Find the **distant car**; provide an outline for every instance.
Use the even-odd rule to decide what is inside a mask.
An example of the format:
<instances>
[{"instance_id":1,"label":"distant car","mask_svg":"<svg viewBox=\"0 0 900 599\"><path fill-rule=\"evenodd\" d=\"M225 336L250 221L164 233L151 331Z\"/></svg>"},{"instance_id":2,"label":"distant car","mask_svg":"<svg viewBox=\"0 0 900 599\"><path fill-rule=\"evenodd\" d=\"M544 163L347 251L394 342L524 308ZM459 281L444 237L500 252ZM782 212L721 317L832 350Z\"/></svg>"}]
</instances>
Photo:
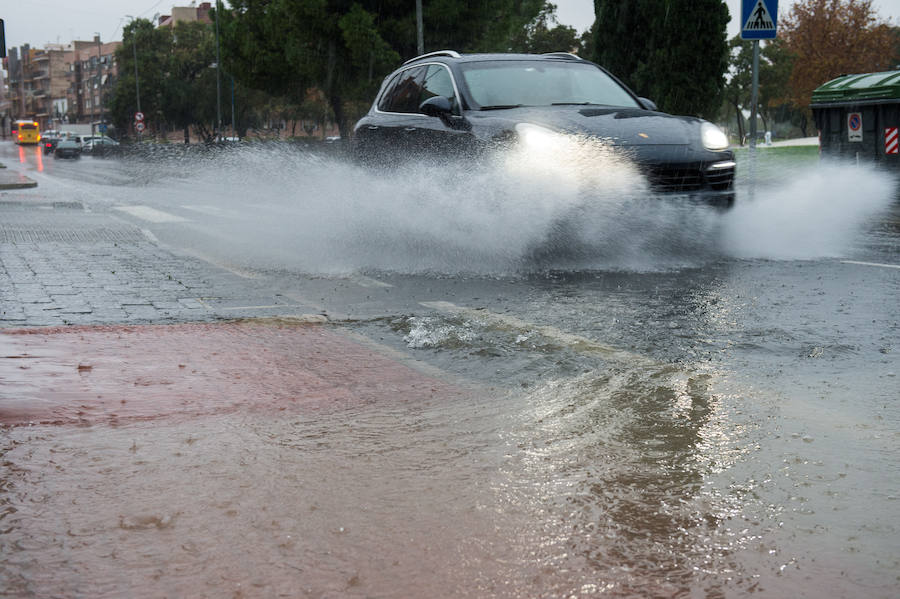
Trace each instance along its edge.
<instances>
[{"instance_id":1,"label":"distant car","mask_svg":"<svg viewBox=\"0 0 900 599\"><path fill-rule=\"evenodd\" d=\"M41 143L43 150L43 154L49 154L53 153L58 143L62 138L58 133L54 134L46 134L42 135L42 139Z\"/></svg>"},{"instance_id":2,"label":"distant car","mask_svg":"<svg viewBox=\"0 0 900 599\"><path fill-rule=\"evenodd\" d=\"M549 148L562 136L597 138L610 144L635 161L654 190L704 196L712 203L728 205L733 201L734 157L725 134L715 125L695 117L675 116L660 112L652 101L639 97L601 66L568 53L529 54L480 54L462 55L449 49L423 55L408 61L386 77L368 113L355 126L350 153L361 162L380 166L396 164L402 158L471 157L488 150L515 146Z\"/></svg>"},{"instance_id":3,"label":"distant car","mask_svg":"<svg viewBox=\"0 0 900 599\"><path fill-rule=\"evenodd\" d=\"M61 139L56 145L54 152L54 158L72 158L76 159L81 157L82 151L81 145L73 139Z\"/></svg>"},{"instance_id":4,"label":"distant car","mask_svg":"<svg viewBox=\"0 0 900 599\"><path fill-rule=\"evenodd\" d=\"M83 144L82 148L84 153L90 154L94 156L101 156L106 155L119 146L119 143L108 137L92 136L83 139Z\"/></svg>"}]
</instances>

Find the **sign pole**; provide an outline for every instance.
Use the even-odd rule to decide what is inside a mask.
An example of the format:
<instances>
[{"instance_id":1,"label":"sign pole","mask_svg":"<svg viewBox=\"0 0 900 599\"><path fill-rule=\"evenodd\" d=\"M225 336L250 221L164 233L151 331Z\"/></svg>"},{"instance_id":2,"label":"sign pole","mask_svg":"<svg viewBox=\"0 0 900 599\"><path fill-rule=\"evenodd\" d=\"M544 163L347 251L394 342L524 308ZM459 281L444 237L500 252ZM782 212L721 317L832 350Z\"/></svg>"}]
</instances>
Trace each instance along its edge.
<instances>
[{"instance_id":1,"label":"sign pole","mask_svg":"<svg viewBox=\"0 0 900 599\"><path fill-rule=\"evenodd\" d=\"M753 47L752 78L751 102L750 125L750 140L749 145L752 153L756 147L757 129L758 96L759 94L759 53L760 51L759 40L753 40Z\"/></svg>"},{"instance_id":2,"label":"sign pole","mask_svg":"<svg viewBox=\"0 0 900 599\"><path fill-rule=\"evenodd\" d=\"M753 41L752 83L751 96L749 155L750 168L751 198L754 191L756 165L757 121L759 90L759 56L760 52L759 39L775 39L777 32L778 0L742 0L741 7L741 39Z\"/></svg>"}]
</instances>

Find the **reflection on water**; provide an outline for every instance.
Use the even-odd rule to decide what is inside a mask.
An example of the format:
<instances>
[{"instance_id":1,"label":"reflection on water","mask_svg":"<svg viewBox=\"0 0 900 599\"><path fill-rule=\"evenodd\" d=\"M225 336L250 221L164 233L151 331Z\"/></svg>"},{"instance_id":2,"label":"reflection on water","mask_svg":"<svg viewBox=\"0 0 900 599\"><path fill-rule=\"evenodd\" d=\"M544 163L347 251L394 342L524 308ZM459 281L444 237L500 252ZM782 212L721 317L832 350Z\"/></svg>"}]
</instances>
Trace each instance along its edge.
<instances>
[{"instance_id":1,"label":"reflection on water","mask_svg":"<svg viewBox=\"0 0 900 599\"><path fill-rule=\"evenodd\" d=\"M772 501L776 477L802 485L805 438L796 439L801 451L785 466L761 464L776 408L769 402L731 391L714 367L660 363L622 352L597 369L594 350L543 338L549 330L531 332L454 319L406 323L434 351L468 352L490 342L498 352L541 352L549 361L572 362L571 351L588 351L576 374L522 380L522 386L481 386L459 394L444 384L366 387L367 401L344 401L336 410L319 403L263 410L253 403L291 385L248 377L238 363L252 364L265 329L247 324L230 329L248 346L227 370L246 406L225 400L228 410L186 415L169 405L155 418L55 426L21 426L4 429L0 470L0 578L12 596L120 596L124 588L139 596L397 596L470 597L747 595L773 586L789 594L829 588L841 576L820 572L816 583L782 569L808 565L808 553L780 530L794 499ZM81 409L91 411L90 381L105 372L116 334L125 343L153 344L160 330L73 331L81 349L98 346L90 371L78 371ZM198 363L208 352L199 347L192 355L178 349L180 372L197 370L212 382L211 362ZM278 326L273 343L285 360L307 361L289 348L292 329ZM156 380L159 385L190 384L154 373L161 365L143 364L140 380ZM288 377L292 366L269 360L266 367L270 377ZM58 356L60 349L46 341L28 355ZM197 393L228 396L229 390L200 387ZM885 570L876 568L873 585L884 589ZM16 335L16 342L44 339L46 335ZM304 328L321 343L342 343ZM219 351L226 339L210 332ZM446 333L459 325L466 334ZM427 335L430 326L445 334Z\"/></svg>"},{"instance_id":2,"label":"reflection on water","mask_svg":"<svg viewBox=\"0 0 900 599\"><path fill-rule=\"evenodd\" d=\"M608 591L615 596L673 596L693 590L707 592L728 587L726 573L734 569L732 551L747 539L723 540L716 527L732 515L734 507L705 488L705 476L713 470L725 468L746 452L747 432L733 422L729 409L709 388L710 374L690 373L662 365L651 371L619 369L601 376L593 372L567 382L548 385L534 391L524 427L516 432L517 446L523 451L508 472L510 479L521 479L520 468L533 488L518 488L543 523L534 541L541 546L544 559L561 571L571 571L575 562L583 588Z\"/></svg>"},{"instance_id":3,"label":"reflection on water","mask_svg":"<svg viewBox=\"0 0 900 599\"><path fill-rule=\"evenodd\" d=\"M40 596L63 594L115 596L128 587L138 594L162 593L183 596L390 596L481 597L590 596L604 588L617 597L634 593L663 595L722 586L717 577L730 568L727 546L710 536L732 508L704 490L704 474L713 467L724 468L741 452L719 401L708 389L708 376L664 367L653 373L622 370L544 385L524 393L383 403L334 413L304 413L277 420L236 414L193 421L78 428L34 426L8 430L4 443L3 484L2 578L13 593Z\"/></svg>"}]
</instances>

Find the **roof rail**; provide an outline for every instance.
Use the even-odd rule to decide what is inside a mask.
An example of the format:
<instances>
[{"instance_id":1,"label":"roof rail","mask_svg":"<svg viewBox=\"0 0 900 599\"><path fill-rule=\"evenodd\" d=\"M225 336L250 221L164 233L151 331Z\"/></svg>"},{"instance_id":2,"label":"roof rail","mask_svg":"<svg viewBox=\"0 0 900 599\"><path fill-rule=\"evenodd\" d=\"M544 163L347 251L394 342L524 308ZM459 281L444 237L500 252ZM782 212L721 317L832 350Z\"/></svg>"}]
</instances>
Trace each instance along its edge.
<instances>
[{"instance_id":1,"label":"roof rail","mask_svg":"<svg viewBox=\"0 0 900 599\"><path fill-rule=\"evenodd\" d=\"M441 50L428 53L415 57L404 62L403 65L425 58L435 56L446 56L454 58L460 58L460 54L453 50Z\"/></svg>"},{"instance_id":2,"label":"roof rail","mask_svg":"<svg viewBox=\"0 0 900 599\"><path fill-rule=\"evenodd\" d=\"M581 57L575 54L567 52L550 52L548 53L543 53L542 56L551 56L579 60L583 60Z\"/></svg>"}]
</instances>

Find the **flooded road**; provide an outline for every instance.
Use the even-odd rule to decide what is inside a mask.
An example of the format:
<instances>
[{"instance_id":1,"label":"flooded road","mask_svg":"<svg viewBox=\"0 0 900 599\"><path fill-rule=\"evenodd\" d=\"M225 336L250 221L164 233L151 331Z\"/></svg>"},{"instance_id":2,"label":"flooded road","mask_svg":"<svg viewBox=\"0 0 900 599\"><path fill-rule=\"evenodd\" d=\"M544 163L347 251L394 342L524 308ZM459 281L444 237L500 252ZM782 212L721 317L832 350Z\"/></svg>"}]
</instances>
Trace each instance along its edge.
<instances>
[{"instance_id":1,"label":"flooded road","mask_svg":"<svg viewBox=\"0 0 900 599\"><path fill-rule=\"evenodd\" d=\"M893 179L865 169L761 163L762 189L740 182L737 207L728 213L647 196L640 178L625 168L610 188L580 172L526 175L521 168L480 173L451 185L454 173L417 172L375 177L324 158L248 149L221 159L150 167L92 159L30 167L43 198L82 202L86 209L135 223L168 248L244 275L246 284L328 315L328 325L279 321L170 325L87 322L67 330L0 330L0 397L4 402L0 480L0 591L3 596L115 596L268 597L555 597L700 596L891 597L900 578L900 471L896 457L900 435L900 211Z\"/></svg>"}]
</instances>

